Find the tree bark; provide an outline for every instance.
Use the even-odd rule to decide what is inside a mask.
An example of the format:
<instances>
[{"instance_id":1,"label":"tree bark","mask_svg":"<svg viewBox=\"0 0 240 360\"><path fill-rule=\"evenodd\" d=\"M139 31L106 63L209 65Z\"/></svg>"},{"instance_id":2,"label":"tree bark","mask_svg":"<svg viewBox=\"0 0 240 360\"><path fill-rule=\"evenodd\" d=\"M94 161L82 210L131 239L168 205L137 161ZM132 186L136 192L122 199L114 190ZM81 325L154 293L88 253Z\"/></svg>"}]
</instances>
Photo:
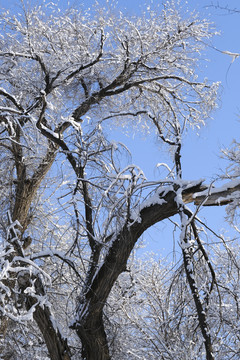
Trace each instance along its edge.
<instances>
[{"instance_id":1,"label":"tree bark","mask_svg":"<svg viewBox=\"0 0 240 360\"><path fill-rule=\"evenodd\" d=\"M42 181L51 167L55 159L57 150L57 146L51 143L49 143L48 151L31 178L27 178L26 173L26 169L21 154L15 153L15 160L17 169L16 194L12 218L13 221L18 220L21 226L20 231L19 240L22 240L23 234L30 222L29 211L32 201ZM24 294L24 289L28 286L27 281L21 288L27 310L30 310L33 306L35 307L33 317L37 324L42 334L49 352L51 360L71 360L71 354L67 344L67 340L63 338L59 330L55 324L49 307L46 305L41 306L36 304L36 298ZM44 286L39 276L37 277L34 284L35 286L36 295L41 296L45 296ZM13 244L16 256L25 256L17 240L12 242L10 238L9 241ZM4 329L0 329L2 332L7 331L7 324ZM20 144L15 149L16 152L19 151ZM16 234L11 234L14 239Z\"/></svg>"},{"instance_id":2,"label":"tree bark","mask_svg":"<svg viewBox=\"0 0 240 360\"><path fill-rule=\"evenodd\" d=\"M226 205L232 202L234 198L233 194L240 190L240 183L236 183L230 182L225 185L225 186L219 188L214 188L203 186L202 185L202 189L198 192L191 192L183 196L183 201L186 203L194 202L195 205L212 206L217 206Z\"/></svg>"},{"instance_id":3,"label":"tree bark","mask_svg":"<svg viewBox=\"0 0 240 360\"><path fill-rule=\"evenodd\" d=\"M141 222L127 222L116 236L111 245L103 263L96 274L89 289L79 301L76 320L72 327L75 328L78 335L81 340L83 348L82 356L84 360L110 360L107 338L105 332L103 322L103 308L110 292L116 280L121 273L126 270L127 262L131 252L138 239L147 228L162 220L170 217L178 213L178 206L175 200L177 193L173 190L169 190L162 198L164 203L160 204L155 204L142 209L140 213Z\"/></svg>"},{"instance_id":4,"label":"tree bark","mask_svg":"<svg viewBox=\"0 0 240 360\"><path fill-rule=\"evenodd\" d=\"M184 265L187 278L190 288L195 304L195 305L197 312L199 323L204 341L205 348L206 352L206 360L214 360L212 343L210 331L209 326L207 320L206 314L203 307L199 294L198 288L195 279L193 271L191 270L193 265L192 263L190 254L188 249L184 249L183 252Z\"/></svg>"},{"instance_id":5,"label":"tree bark","mask_svg":"<svg viewBox=\"0 0 240 360\"><path fill-rule=\"evenodd\" d=\"M81 340L83 349L82 354L84 360L110 360L107 337L104 329L103 316L103 309L109 294L116 280L121 273L126 270L127 262L131 252L137 241L144 231L158 222L171 217L179 213L179 205L176 200L178 189L172 189L158 195L162 199L162 203L151 205L142 209L140 213L141 222L127 222L117 234L112 236L113 240L102 265L95 274L91 283L87 291L81 298L78 305L76 320L72 326L76 331ZM188 187L182 191L182 200L186 203L195 201L196 202L206 198L206 195L201 195L202 191L206 190L206 187L200 182ZM212 350L209 346L208 336L205 336L207 355L212 354ZM223 192L219 191L220 197ZM197 192L197 197L193 196ZM213 356L207 359L213 359ZM203 205L209 205L204 203Z\"/></svg>"},{"instance_id":6,"label":"tree bark","mask_svg":"<svg viewBox=\"0 0 240 360\"><path fill-rule=\"evenodd\" d=\"M90 318L86 322L85 326L78 325L77 332L78 335L81 340L82 346L82 359L93 360L110 360L109 348L106 333L104 327L102 312L98 312L100 313L91 314Z\"/></svg>"},{"instance_id":7,"label":"tree bark","mask_svg":"<svg viewBox=\"0 0 240 360\"><path fill-rule=\"evenodd\" d=\"M38 305L34 312L33 317L42 333L44 339L50 356L51 360L71 360L71 355L70 350L67 344L67 340L63 338L59 330L54 328L54 324L52 318L49 308L46 306L42 307ZM31 304L30 300L28 304Z\"/></svg>"}]
</instances>

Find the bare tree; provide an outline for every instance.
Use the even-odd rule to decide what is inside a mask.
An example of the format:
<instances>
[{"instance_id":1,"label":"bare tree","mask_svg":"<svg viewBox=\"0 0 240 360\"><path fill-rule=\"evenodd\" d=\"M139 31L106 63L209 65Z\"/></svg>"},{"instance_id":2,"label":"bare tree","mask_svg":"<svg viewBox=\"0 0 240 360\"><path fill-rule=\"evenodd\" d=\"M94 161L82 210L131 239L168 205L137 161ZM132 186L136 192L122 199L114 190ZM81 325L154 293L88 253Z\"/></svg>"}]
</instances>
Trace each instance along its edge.
<instances>
[{"instance_id":1,"label":"bare tree","mask_svg":"<svg viewBox=\"0 0 240 360\"><path fill-rule=\"evenodd\" d=\"M199 236L195 221L197 211L190 211L185 204L194 201L198 205L219 205L219 195L224 196L222 189L213 191L199 181L182 181L181 150L183 136L186 130L201 127L216 104L217 84L199 81L195 69L204 43L212 34L209 23L192 16L183 20L173 3L166 5L160 14L151 10L141 17L127 18L122 15L113 15L110 10L82 12L72 9L63 14L50 3L30 10L23 8L19 15L3 14L1 18L0 61L1 178L0 182L1 200L1 291L0 308L2 316L1 333L6 335L8 323L5 319L20 323L34 319L41 333L51 359L72 359L74 352L89 360L110 360L111 347L104 323L104 307L117 278L126 270L129 257L141 235L154 224L177 214L181 217L181 244L186 274L194 301L197 316L204 342L207 359L214 359L210 327L205 312L206 298L202 299L194 271L191 249L193 236L212 276L209 288L209 295L216 283L213 269ZM148 181L139 167L125 162L126 149L121 145L107 139L106 132L112 122L120 127L131 126L154 131L159 140L168 146L173 155L172 169L167 177L156 182ZM225 203L233 200L239 183L230 184ZM63 334L57 322L70 326ZM61 318L65 305L66 321Z\"/></svg>"},{"instance_id":2,"label":"bare tree","mask_svg":"<svg viewBox=\"0 0 240 360\"><path fill-rule=\"evenodd\" d=\"M165 259L157 260L150 253L144 260L135 258L134 263L130 261L128 271L121 275L116 283L106 306L106 313L112 325L116 345L114 350L113 359L148 359L181 360L202 359L206 358L202 335L195 309L195 304L189 288L185 270L181 261L177 264L171 263ZM208 247L212 255L211 260L215 265L217 284L209 295L208 286L211 275L201 254L196 245L192 247L192 256L199 255L194 262L196 280L202 293L202 300L208 297L208 305L205 310L211 333L214 354L217 359L223 359L227 358L238 359L239 355L238 341L239 305L239 245L228 245L228 252L215 244ZM133 344L130 348L129 343Z\"/></svg>"}]
</instances>

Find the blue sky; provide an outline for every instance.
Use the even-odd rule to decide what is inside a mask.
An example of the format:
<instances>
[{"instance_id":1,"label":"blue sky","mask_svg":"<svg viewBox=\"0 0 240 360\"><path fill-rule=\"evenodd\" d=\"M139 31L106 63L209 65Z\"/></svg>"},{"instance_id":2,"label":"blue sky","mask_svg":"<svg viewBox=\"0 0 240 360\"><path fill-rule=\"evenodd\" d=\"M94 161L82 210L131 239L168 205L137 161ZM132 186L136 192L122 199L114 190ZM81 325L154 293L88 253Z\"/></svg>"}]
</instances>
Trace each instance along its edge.
<instances>
[{"instance_id":1,"label":"blue sky","mask_svg":"<svg viewBox=\"0 0 240 360\"><path fill-rule=\"evenodd\" d=\"M221 105L219 109L213 113L205 128L201 130L199 136L192 133L186 140L184 145L182 154L183 172L183 178L192 180L202 178L209 182L219 173L221 168L224 169L225 163L219 157L221 146L229 146L233 138L238 139L239 129L240 99L240 58L231 63L231 57L209 48L204 56L210 60L203 69L202 75L213 81L221 81L222 86ZM223 6L227 5L231 8L240 9L240 4L239 0L221 0L217 1L209 0L189 0L187 6L185 1L180 0L180 3L199 13L201 17L207 18L214 22L217 30L221 31L221 35L216 37L212 40L213 46L222 51L227 50L236 53L240 52L239 42L240 30L240 14L227 15L224 11L218 11L209 5L218 3ZM162 151L155 142L142 139L142 135L137 135L133 138L122 135L121 139L126 142L133 154L133 162L142 167L148 178L153 178L157 179L160 175L155 166L158 163L166 160L167 154ZM117 8L126 13L133 14L140 14L146 3L152 3L154 6L162 2L154 0L150 1L140 0L119 0ZM224 214L224 208L204 209L201 213L203 217L207 217L209 226L212 222L215 230L221 228ZM10 8L17 11L20 1L10 0L0 0L0 8ZM95 1L87 1L71 0L69 5L90 7ZM162 252L162 245L160 246L155 232L153 232L153 249ZM163 228L169 229L166 224L161 224L161 236L171 236L171 234L165 235ZM59 7L66 7L68 1L59 0ZM98 0L100 5L106 2L103 0ZM166 252L170 252L169 248L168 246ZM31 3L36 3L35 0Z\"/></svg>"}]
</instances>

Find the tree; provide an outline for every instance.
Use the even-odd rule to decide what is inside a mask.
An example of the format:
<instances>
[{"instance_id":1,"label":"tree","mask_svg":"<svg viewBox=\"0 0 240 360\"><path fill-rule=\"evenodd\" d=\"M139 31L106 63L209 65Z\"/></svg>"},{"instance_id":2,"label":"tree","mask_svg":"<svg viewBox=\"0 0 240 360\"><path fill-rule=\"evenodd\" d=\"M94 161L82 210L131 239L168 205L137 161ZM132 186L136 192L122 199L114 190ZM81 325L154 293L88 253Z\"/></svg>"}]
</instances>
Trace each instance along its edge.
<instances>
[{"instance_id":1,"label":"tree","mask_svg":"<svg viewBox=\"0 0 240 360\"><path fill-rule=\"evenodd\" d=\"M51 3L28 10L24 6L20 15L4 13L1 20L0 57L1 181L1 294L0 307L2 320L1 333L6 336L7 327L33 320L32 338L45 343L50 359L70 359L74 357L91 360L106 360L111 358L111 335L104 320L104 309L113 288L120 275L126 271L129 257L144 231L159 222L179 213L181 221L180 241L187 281L192 295L195 311L205 346L206 359L214 359L213 343L206 313L209 299L217 286L215 272L200 238L195 219L200 206L231 202L239 187L238 182L232 183L226 194L205 185L200 181L182 181L181 148L185 132L202 126L216 104L217 84L199 81L196 74L197 63L205 42L213 33L209 24L193 15L183 19L172 2L165 5L161 13L150 10L141 17L126 18L121 14L115 15L109 10L88 11L68 10L63 14ZM107 131L113 122L121 128L131 126L154 132L172 154L172 169L166 177L156 182L147 180L139 167L129 164L127 151L124 146L107 138ZM201 294L201 280L195 275L195 269L202 260L209 277L205 285L205 296ZM194 200L198 210L191 211L185 204ZM23 355L25 345L18 343ZM60 324L65 328L64 333L60 329ZM197 250L192 253L193 245ZM20 331L16 325L16 334Z\"/></svg>"},{"instance_id":2,"label":"tree","mask_svg":"<svg viewBox=\"0 0 240 360\"><path fill-rule=\"evenodd\" d=\"M193 299L190 292L183 265L181 261L177 264L172 264L168 261L161 259L156 260L152 254L148 254L144 260L136 259L129 263L129 272L122 274L118 280L106 306L106 312L108 316L108 321L114 325L116 347L113 359L162 359L197 360L206 358L204 346ZM206 313L208 322L210 326L214 352L216 359L239 359L239 336L238 332L239 316L239 246L228 245L228 252L215 244L211 246L213 254L210 261L215 264L215 271L217 278L217 285L210 296ZM203 293L206 288L209 275L203 260L200 256L195 267L199 287Z\"/></svg>"}]
</instances>

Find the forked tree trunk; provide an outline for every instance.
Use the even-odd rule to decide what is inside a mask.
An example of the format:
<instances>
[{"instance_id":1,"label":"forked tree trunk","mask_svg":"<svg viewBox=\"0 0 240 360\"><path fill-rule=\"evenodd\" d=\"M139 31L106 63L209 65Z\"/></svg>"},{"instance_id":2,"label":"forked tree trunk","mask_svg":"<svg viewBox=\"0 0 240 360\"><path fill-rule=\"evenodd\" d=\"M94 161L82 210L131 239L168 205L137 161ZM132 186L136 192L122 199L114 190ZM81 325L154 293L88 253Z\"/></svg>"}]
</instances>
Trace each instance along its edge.
<instances>
[{"instance_id":1,"label":"forked tree trunk","mask_svg":"<svg viewBox=\"0 0 240 360\"><path fill-rule=\"evenodd\" d=\"M110 360L109 350L109 346L104 328L103 317L103 308L112 289L116 280L122 272L126 270L127 262L133 248L139 238L145 230L157 222L174 215L178 212L178 207L175 201L176 195L175 191L171 190L164 194L161 204L156 204L146 207L140 212L141 222L127 222L112 243L102 265L95 275L91 285L85 295L80 301L75 324L73 326L81 340L83 349L82 354L84 360Z\"/></svg>"},{"instance_id":2,"label":"forked tree trunk","mask_svg":"<svg viewBox=\"0 0 240 360\"><path fill-rule=\"evenodd\" d=\"M109 347L106 335L102 316L104 304L106 303L109 294L118 276L125 270L129 256L135 244L144 231L156 223L179 213L179 205L176 201L177 189L159 194L159 197L163 200L158 204L151 205L142 209L139 217L142 222L131 222L126 224L118 234L112 243L102 265L94 276L92 283L84 297L79 305L79 309L76 321L73 327L76 331L82 343L82 354L83 360L110 360ZM201 193L205 188L200 182L182 191L182 197L184 202L198 201L199 197L202 201ZM196 198L193 197L194 193L200 193ZM212 199L210 194L208 197L209 201ZM215 201L216 191L215 189L214 199ZM214 204L217 205L216 201Z\"/></svg>"}]
</instances>

